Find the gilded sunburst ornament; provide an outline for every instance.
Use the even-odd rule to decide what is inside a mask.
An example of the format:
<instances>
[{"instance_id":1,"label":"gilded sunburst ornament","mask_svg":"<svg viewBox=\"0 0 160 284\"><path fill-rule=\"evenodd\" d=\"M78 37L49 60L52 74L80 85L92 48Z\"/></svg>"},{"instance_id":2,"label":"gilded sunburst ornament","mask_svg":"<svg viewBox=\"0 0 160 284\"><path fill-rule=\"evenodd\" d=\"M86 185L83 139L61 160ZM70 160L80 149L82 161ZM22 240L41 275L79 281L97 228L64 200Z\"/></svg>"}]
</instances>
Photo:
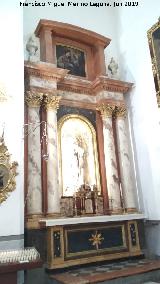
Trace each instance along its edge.
<instances>
[{"instance_id":1,"label":"gilded sunburst ornament","mask_svg":"<svg viewBox=\"0 0 160 284\"><path fill-rule=\"evenodd\" d=\"M101 244L104 239L102 236L102 234L97 232L97 230L95 234L92 234L92 238L89 239L90 242L92 242L92 245L97 247L95 248L98 250L99 249L99 245L101 245Z\"/></svg>"}]
</instances>

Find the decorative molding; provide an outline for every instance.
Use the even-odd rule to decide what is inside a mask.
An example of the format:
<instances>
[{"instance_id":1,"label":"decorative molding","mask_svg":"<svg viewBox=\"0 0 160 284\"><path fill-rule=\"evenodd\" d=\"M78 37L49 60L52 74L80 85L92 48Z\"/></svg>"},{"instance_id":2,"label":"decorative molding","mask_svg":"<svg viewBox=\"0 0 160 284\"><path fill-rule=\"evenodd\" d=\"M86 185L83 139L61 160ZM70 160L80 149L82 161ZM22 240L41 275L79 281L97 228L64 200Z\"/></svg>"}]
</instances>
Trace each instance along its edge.
<instances>
[{"instance_id":1,"label":"decorative molding","mask_svg":"<svg viewBox=\"0 0 160 284\"><path fill-rule=\"evenodd\" d=\"M61 80L65 77L68 72L68 70L59 68L56 68L54 64L49 63L45 62L40 62L36 63L34 62L25 61L24 74L25 72L25 78L33 76L35 77L42 78L48 80L52 80L57 81L57 82Z\"/></svg>"},{"instance_id":2,"label":"decorative molding","mask_svg":"<svg viewBox=\"0 0 160 284\"><path fill-rule=\"evenodd\" d=\"M89 238L89 240L92 244L92 245L96 247L96 250L100 249L99 248L99 244L100 246L104 239L102 236L102 234L97 232L97 229L94 235L93 233L91 238Z\"/></svg>"},{"instance_id":3,"label":"decorative molding","mask_svg":"<svg viewBox=\"0 0 160 284\"><path fill-rule=\"evenodd\" d=\"M77 84L78 85L73 85L73 82L69 81L71 82L67 83L63 81L64 82L59 83L58 86L58 90L61 91L65 91L77 93L81 94L94 95L94 94L91 87L89 87L85 86L80 83L79 85Z\"/></svg>"},{"instance_id":4,"label":"decorative molding","mask_svg":"<svg viewBox=\"0 0 160 284\"><path fill-rule=\"evenodd\" d=\"M15 177L17 174L16 169L18 165L18 163L16 162L10 163L10 155L8 152L7 146L5 145L3 137L0 137L0 203L4 202L8 197L10 193L11 192L15 189L16 185Z\"/></svg>"},{"instance_id":5,"label":"decorative molding","mask_svg":"<svg viewBox=\"0 0 160 284\"><path fill-rule=\"evenodd\" d=\"M92 87L94 91L94 93L98 93L100 91L104 90L114 92L122 93L124 94L131 90L133 83L124 82L119 80L111 79L106 76L100 76L94 80L92 84Z\"/></svg>"},{"instance_id":6,"label":"decorative molding","mask_svg":"<svg viewBox=\"0 0 160 284\"><path fill-rule=\"evenodd\" d=\"M61 97L62 96L55 96L49 95L45 95L44 102L46 109L52 109L57 110L59 108L59 104Z\"/></svg>"},{"instance_id":7,"label":"decorative molding","mask_svg":"<svg viewBox=\"0 0 160 284\"><path fill-rule=\"evenodd\" d=\"M101 76L97 77L94 81L91 81L86 79L82 79L78 77L69 75L67 75L68 71L69 70L57 68L52 64L46 63L35 63L25 62L25 75L26 79L32 77L32 76L45 80L56 81L57 83L57 89L60 91L65 91L77 93L81 94L85 94L93 96L97 95L97 93L101 91L105 91L116 92L125 94L126 93L131 89L133 85L132 83L124 82L119 80L111 79L106 76Z\"/></svg>"},{"instance_id":8,"label":"decorative molding","mask_svg":"<svg viewBox=\"0 0 160 284\"><path fill-rule=\"evenodd\" d=\"M108 78L107 76L101 76L92 81L87 81L79 79L75 79L73 76L73 79L65 77L65 79L58 84L58 90L73 92L82 94L86 94L94 96L98 94L97 93L101 91L105 91L116 92L125 94L126 93L132 88L133 84L131 83L121 81Z\"/></svg>"},{"instance_id":9,"label":"decorative molding","mask_svg":"<svg viewBox=\"0 0 160 284\"><path fill-rule=\"evenodd\" d=\"M95 45L95 43L103 46L104 48L108 46L111 40L111 39L105 37L95 32L87 30L88 29L81 28L77 26L65 23L58 22L56 21L47 20L41 19L43 20L40 20L37 27L35 31L35 35L38 37L40 37L41 31L47 30L48 31L52 32L57 35L57 34L63 38L65 38L67 33L69 33L71 39L75 41L79 41L81 38L81 40L84 44L91 45Z\"/></svg>"},{"instance_id":10,"label":"decorative molding","mask_svg":"<svg viewBox=\"0 0 160 284\"><path fill-rule=\"evenodd\" d=\"M36 92L32 91L26 91L25 94L25 100L28 106L33 108L34 107L40 107L41 103L43 99L43 93Z\"/></svg>"},{"instance_id":11,"label":"decorative molding","mask_svg":"<svg viewBox=\"0 0 160 284\"><path fill-rule=\"evenodd\" d=\"M115 106L114 105L106 104L103 103L102 105L97 107L96 110L100 111L101 113L101 115L103 118L112 117L113 113L115 109Z\"/></svg>"}]
</instances>

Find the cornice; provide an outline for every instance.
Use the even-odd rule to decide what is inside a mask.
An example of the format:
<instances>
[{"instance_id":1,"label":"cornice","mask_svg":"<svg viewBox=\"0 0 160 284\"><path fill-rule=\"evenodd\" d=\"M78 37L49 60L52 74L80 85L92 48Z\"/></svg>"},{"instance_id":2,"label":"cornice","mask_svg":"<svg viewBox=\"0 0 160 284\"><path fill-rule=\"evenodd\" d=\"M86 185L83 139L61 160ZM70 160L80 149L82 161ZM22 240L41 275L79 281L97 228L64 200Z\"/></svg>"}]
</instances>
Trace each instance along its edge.
<instances>
[{"instance_id":1,"label":"cornice","mask_svg":"<svg viewBox=\"0 0 160 284\"><path fill-rule=\"evenodd\" d=\"M57 88L59 89L57 90L64 91L73 92L77 93L90 95L94 95L93 93L92 86L92 82L84 79L82 79L78 77L70 76L66 76L63 81L59 82Z\"/></svg>"},{"instance_id":2,"label":"cornice","mask_svg":"<svg viewBox=\"0 0 160 284\"><path fill-rule=\"evenodd\" d=\"M65 91L77 93L81 94L85 94L93 96L97 95L98 92L103 91L116 92L125 94L126 93L132 88L133 84L134 83L123 82L123 81L111 79L106 76L101 76L97 77L94 81L90 81L84 78L68 75L68 70L59 68L56 68L53 64L43 63L42 62L38 63L33 63L26 61L25 62L25 76L28 77L34 76L36 77L44 80L57 81L57 89L60 91Z\"/></svg>"},{"instance_id":3,"label":"cornice","mask_svg":"<svg viewBox=\"0 0 160 284\"><path fill-rule=\"evenodd\" d=\"M100 76L94 80L92 86L94 93L98 93L100 91L104 90L112 92L116 92L125 94L126 93L132 88L133 84L134 83L130 83L118 80L108 78L107 76Z\"/></svg>"},{"instance_id":4,"label":"cornice","mask_svg":"<svg viewBox=\"0 0 160 284\"><path fill-rule=\"evenodd\" d=\"M54 21L42 19L39 22L37 27L35 31L35 35L38 37L39 37L42 31L48 31L52 32L54 36L59 36L63 38L67 38L66 37L75 41L81 42L86 44L90 46L94 46L96 42L97 43L103 46L104 48L108 46L111 40L111 39L108 38L97 33L80 27L73 25L65 23Z\"/></svg>"},{"instance_id":5,"label":"cornice","mask_svg":"<svg viewBox=\"0 0 160 284\"><path fill-rule=\"evenodd\" d=\"M62 82L58 83L58 89L60 90L73 92L78 93L82 93L90 95L95 95L99 92L104 90L106 91L122 93L124 94L131 90L133 83L123 82L123 81L111 79L106 76L101 76L97 78L93 81L94 82L82 80L78 78L77 80L73 80L70 78L69 80L66 76L65 78Z\"/></svg>"},{"instance_id":6,"label":"cornice","mask_svg":"<svg viewBox=\"0 0 160 284\"><path fill-rule=\"evenodd\" d=\"M27 77L34 76L42 79L51 80L55 80L58 82L64 79L64 78L68 72L68 70L55 67L53 64L42 62L32 63L34 62L25 61L24 70L25 77Z\"/></svg>"}]
</instances>

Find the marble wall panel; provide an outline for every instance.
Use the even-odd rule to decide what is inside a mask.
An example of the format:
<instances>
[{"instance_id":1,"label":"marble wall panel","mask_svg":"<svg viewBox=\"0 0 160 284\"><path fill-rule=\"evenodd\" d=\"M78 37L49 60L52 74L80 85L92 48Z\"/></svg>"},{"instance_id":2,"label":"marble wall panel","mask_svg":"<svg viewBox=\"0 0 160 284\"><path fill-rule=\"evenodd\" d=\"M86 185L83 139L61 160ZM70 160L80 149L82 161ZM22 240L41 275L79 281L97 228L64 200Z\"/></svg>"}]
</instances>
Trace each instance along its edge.
<instances>
[{"instance_id":1,"label":"marble wall panel","mask_svg":"<svg viewBox=\"0 0 160 284\"><path fill-rule=\"evenodd\" d=\"M125 129L126 129L125 121L123 117L118 117L116 121L117 135L118 147L118 151L120 163L121 179L122 185L123 195L125 206L125 208L134 208L136 207L135 203L134 188L133 178L132 180L133 175L131 171L131 164L129 155L128 140L127 134Z\"/></svg>"},{"instance_id":2,"label":"marble wall panel","mask_svg":"<svg viewBox=\"0 0 160 284\"><path fill-rule=\"evenodd\" d=\"M114 139L113 134L112 121L112 117L105 117L107 118L103 118L103 125L104 141L105 161L106 170L107 182L108 193L109 197L110 209L114 211L117 211L121 210L121 201L120 196L119 181L118 174L116 157L115 152Z\"/></svg>"},{"instance_id":3,"label":"marble wall panel","mask_svg":"<svg viewBox=\"0 0 160 284\"><path fill-rule=\"evenodd\" d=\"M28 131L28 191L27 202L28 214L38 214L42 212L42 202L41 181L41 154L40 133L40 127L36 125L40 122L39 115L39 109L38 107L36 108L29 108L28 115L28 124L29 122Z\"/></svg>"},{"instance_id":4,"label":"marble wall panel","mask_svg":"<svg viewBox=\"0 0 160 284\"><path fill-rule=\"evenodd\" d=\"M57 117L56 110L54 109L49 108L47 111L47 117L48 137L48 150L49 158L47 164L47 173L48 193L48 213L59 213L60 211L60 199L59 192L58 171L58 163L57 142Z\"/></svg>"}]
</instances>

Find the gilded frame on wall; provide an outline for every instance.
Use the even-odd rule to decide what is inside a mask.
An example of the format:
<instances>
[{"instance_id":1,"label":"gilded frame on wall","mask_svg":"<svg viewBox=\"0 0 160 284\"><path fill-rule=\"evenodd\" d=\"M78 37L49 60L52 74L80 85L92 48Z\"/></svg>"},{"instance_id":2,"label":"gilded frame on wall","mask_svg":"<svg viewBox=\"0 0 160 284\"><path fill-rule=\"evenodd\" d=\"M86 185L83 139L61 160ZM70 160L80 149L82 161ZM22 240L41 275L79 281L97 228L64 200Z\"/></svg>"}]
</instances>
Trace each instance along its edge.
<instances>
[{"instance_id":1,"label":"gilded frame on wall","mask_svg":"<svg viewBox=\"0 0 160 284\"><path fill-rule=\"evenodd\" d=\"M11 163L10 160L10 155L8 152L8 150L4 142L4 141L3 137L0 137L0 204L6 200L11 192L15 189L16 185L15 177L17 174L16 169L18 164L15 162Z\"/></svg>"},{"instance_id":2,"label":"gilded frame on wall","mask_svg":"<svg viewBox=\"0 0 160 284\"><path fill-rule=\"evenodd\" d=\"M95 130L93 126L89 120L83 116L75 114L69 114L71 115L66 115L61 118L58 123L58 134L59 156L59 171L60 175L59 179L60 187L60 192L62 196L73 196L80 188L84 184L88 185L92 188L95 184L100 195L101 192L100 179L97 147L96 138L96 134Z\"/></svg>"},{"instance_id":3,"label":"gilded frame on wall","mask_svg":"<svg viewBox=\"0 0 160 284\"><path fill-rule=\"evenodd\" d=\"M160 17L158 21L158 22L151 27L147 33L149 45L150 52L152 63L152 68L154 79L155 86L157 99L158 107L160 107Z\"/></svg>"}]
</instances>

